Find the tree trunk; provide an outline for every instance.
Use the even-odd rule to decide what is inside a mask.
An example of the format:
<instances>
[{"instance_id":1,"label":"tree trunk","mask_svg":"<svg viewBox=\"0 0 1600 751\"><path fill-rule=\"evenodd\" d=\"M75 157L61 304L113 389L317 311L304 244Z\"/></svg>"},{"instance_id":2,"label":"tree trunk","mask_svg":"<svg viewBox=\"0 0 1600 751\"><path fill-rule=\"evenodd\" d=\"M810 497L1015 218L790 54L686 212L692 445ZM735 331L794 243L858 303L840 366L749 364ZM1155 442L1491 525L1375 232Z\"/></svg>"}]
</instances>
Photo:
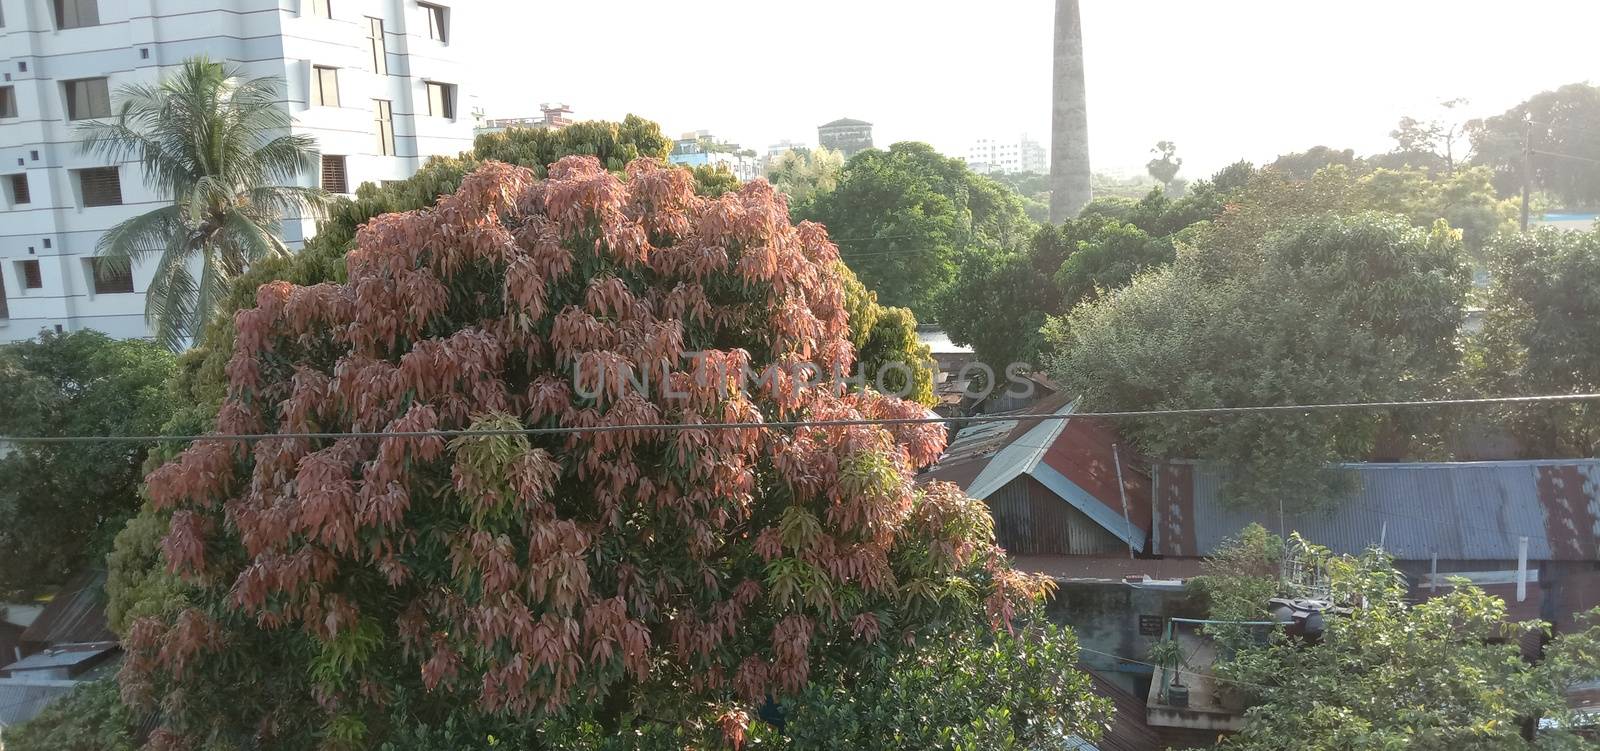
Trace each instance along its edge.
<instances>
[{"instance_id":1,"label":"tree trunk","mask_svg":"<svg viewBox=\"0 0 1600 751\"><path fill-rule=\"evenodd\" d=\"M1057 224L1075 217L1091 197L1091 176L1088 147L1087 110L1079 0L1057 0L1055 17L1053 83L1050 221Z\"/></svg>"}]
</instances>

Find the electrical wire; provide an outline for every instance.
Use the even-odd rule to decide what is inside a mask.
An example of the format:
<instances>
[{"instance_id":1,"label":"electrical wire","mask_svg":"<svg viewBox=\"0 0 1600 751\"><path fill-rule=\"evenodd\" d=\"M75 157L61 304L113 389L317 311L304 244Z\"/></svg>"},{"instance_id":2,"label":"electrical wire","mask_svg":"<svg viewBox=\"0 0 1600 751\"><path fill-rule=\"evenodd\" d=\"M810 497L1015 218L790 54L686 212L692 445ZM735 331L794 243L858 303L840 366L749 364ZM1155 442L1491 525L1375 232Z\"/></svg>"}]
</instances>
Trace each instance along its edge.
<instances>
[{"instance_id":1,"label":"electrical wire","mask_svg":"<svg viewBox=\"0 0 1600 751\"><path fill-rule=\"evenodd\" d=\"M613 425L498 429L443 429L411 431L294 432L242 434L143 435L0 436L0 442L27 444L116 442L147 443L201 441L232 441L247 442L278 439L341 439L345 438L484 437L587 434L632 431L738 430L810 429L859 426L900 426L944 423L967 424L1032 420L1063 420L1072 418L1133 419L1361 410L1382 410L1406 408L1598 401L1599 393L1586 393L1407 401L1353 402L1125 411L1024 414L999 414L947 417L941 416L910 418L869 418L830 420L800 420L741 423L648 423Z\"/></svg>"},{"instance_id":2,"label":"electrical wire","mask_svg":"<svg viewBox=\"0 0 1600 751\"><path fill-rule=\"evenodd\" d=\"M1079 651L1110 657L1122 662L1147 666L1158 670L1163 669L1181 674L1195 677L1206 678L1219 682L1251 687L1263 690L1275 690L1279 688L1220 676L1213 673L1206 673L1167 667L1117 654L1093 649L1079 644Z\"/></svg>"}]
</instances>

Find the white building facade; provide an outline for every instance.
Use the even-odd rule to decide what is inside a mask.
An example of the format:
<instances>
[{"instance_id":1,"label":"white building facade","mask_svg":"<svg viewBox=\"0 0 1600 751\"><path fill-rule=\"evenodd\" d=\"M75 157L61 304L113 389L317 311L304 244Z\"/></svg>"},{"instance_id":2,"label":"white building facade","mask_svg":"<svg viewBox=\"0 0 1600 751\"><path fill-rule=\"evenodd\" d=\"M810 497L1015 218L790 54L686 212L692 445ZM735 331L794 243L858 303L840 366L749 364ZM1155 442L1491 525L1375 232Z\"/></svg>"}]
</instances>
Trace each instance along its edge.
<instances>
[{"instance_id":1,"label":"white building facade","mask_svg":"<svg viewBox=\"0 0 1600 751\"><path fill-rule=\"evenodd\" d=\"M1046 152L1042 145L1024 135L1014 140L978 139L972 144L965 158L968 168L981 173L1011 173L1026 172L1047 173Z\"/></svg>"},{"instance_id":2,"label":"white building facade","mask_svg":"<svg viewBox=\"0 0 1600 751\"><path fill-rule=\"evenodd\" d=\"M78 148L78 124L112 115L120 86L153 82L186 59L200 54L238 68L247 77L280 77L293 132L314 137L323 156L320 172L301 176L298 183L348 195L361 183L405 179L431 154L453 155L471 148L473 118L464 108L465 67L459 60L462 43L451 35L459 0L0 0L0 273L4 296L0 308L0 342L31 338L43 330L97 329L117 338L148 337L143 294L154 272L155 258L134 266L130 277L95 272L96 243L107 228L171 200L148 189L137 163L110 164ZM315 229L308 220L291 219L284 228L284 239L296 248Z\"/></svg>"}]
</instances>

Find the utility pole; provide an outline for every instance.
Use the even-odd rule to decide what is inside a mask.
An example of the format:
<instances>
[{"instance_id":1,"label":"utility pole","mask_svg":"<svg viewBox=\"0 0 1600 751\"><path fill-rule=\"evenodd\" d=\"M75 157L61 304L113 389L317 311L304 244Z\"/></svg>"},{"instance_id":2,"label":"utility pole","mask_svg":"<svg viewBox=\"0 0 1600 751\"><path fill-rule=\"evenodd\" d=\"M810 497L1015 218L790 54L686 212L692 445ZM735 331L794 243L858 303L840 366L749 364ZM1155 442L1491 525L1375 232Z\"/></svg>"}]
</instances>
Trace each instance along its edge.
<instances>
[{"instance_id":1,"label":"utility pole","mask_svg":"<svg viewBox=\"0 0 1600 751\"><path fill-rule=\"evenodd\" d=\"M1524 146L1522 154L1522 180L1520 228L1523 233L1528 232L1529 226L1531 181L1532 179L1531 152L1532 120L1525 119L1524 138Z\"/></svg>"}]
</instances>

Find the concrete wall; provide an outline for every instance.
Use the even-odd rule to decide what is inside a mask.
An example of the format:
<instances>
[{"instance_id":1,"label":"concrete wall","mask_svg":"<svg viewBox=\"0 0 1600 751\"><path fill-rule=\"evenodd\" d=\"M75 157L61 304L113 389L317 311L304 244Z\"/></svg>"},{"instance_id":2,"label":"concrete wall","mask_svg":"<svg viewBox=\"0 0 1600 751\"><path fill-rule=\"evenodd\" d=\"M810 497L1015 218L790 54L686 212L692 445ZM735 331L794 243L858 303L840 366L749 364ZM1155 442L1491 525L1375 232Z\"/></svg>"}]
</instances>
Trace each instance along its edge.
<instances>
[{"instance_id":1,"label":"concrete wall","mask_svg":"<svg viewBox=\"0 0 1600 751\"><path fill-rule=\"evenodd\" d=\"M1118 656L1148 663L1149 648L1160 639L1160 635L1140 635L1140 616L1147 616L1162 624L1167 617L1204 618L1202 599L1183 589L1171 589L1115 582L1067 582L1061 582L1046 611L1050 621L1073 628L1081 648L1080 661L1120 687L1138 696L1144 696L1149 680L1149 668L1119 660Z\"/></svg>"},{"instance_id":2,"label":"concrete wall","mask_svg":"<svg viewBox=\"0 0 1600 751\"><path fill-rule=\"evenodd\" d=\"M155 258L134 266L134 293L94 294L89 264L101 234L117 223L159 207L169 198L147 187L137 163L111 164L78 148L79 123L66 120L65 81L106 76L115 107L117 88L130 84L153 84L184 59L199 54L237 66L246 77L277 76L286 84L284 106L293 120L293 132L314 136L324 154L346 156L350 189L363 182L402 179L412 174L426 156L470 150L472 120L467 108L466 69L456 59L466 40L453 36L445 43L428 38L427 18L415 0L332 0L332 18L313 17L310 0L99 0L100 25L57 30L50 0L0 0L5 25L0 28L0 86L14 86L18 117L0 119L0 177L25 174L32 198L26 205L0 199L0 269L9 317L0 319L0 342L29 338L44 330L98 329L116 337L147 337L143 294L154 274ZM83 207L74 169L117 165L123 200L121 206ZM309 107L309 73L313 64L339 67L339 107ZM455 119L427 115L424 80L457 84ZM392 101L396 155L381 155L376 134L374 98ZM367 34L368 16L384 19L387 75L374 74ZM39 260L43 287L25 290L18 261ZM282 230L292 248L315 231L311 222L294 219ZM296 185L317 185L319 172L300 175ZM450 29L466 28L452 19Z\"/></svg>"}]
</instances>

